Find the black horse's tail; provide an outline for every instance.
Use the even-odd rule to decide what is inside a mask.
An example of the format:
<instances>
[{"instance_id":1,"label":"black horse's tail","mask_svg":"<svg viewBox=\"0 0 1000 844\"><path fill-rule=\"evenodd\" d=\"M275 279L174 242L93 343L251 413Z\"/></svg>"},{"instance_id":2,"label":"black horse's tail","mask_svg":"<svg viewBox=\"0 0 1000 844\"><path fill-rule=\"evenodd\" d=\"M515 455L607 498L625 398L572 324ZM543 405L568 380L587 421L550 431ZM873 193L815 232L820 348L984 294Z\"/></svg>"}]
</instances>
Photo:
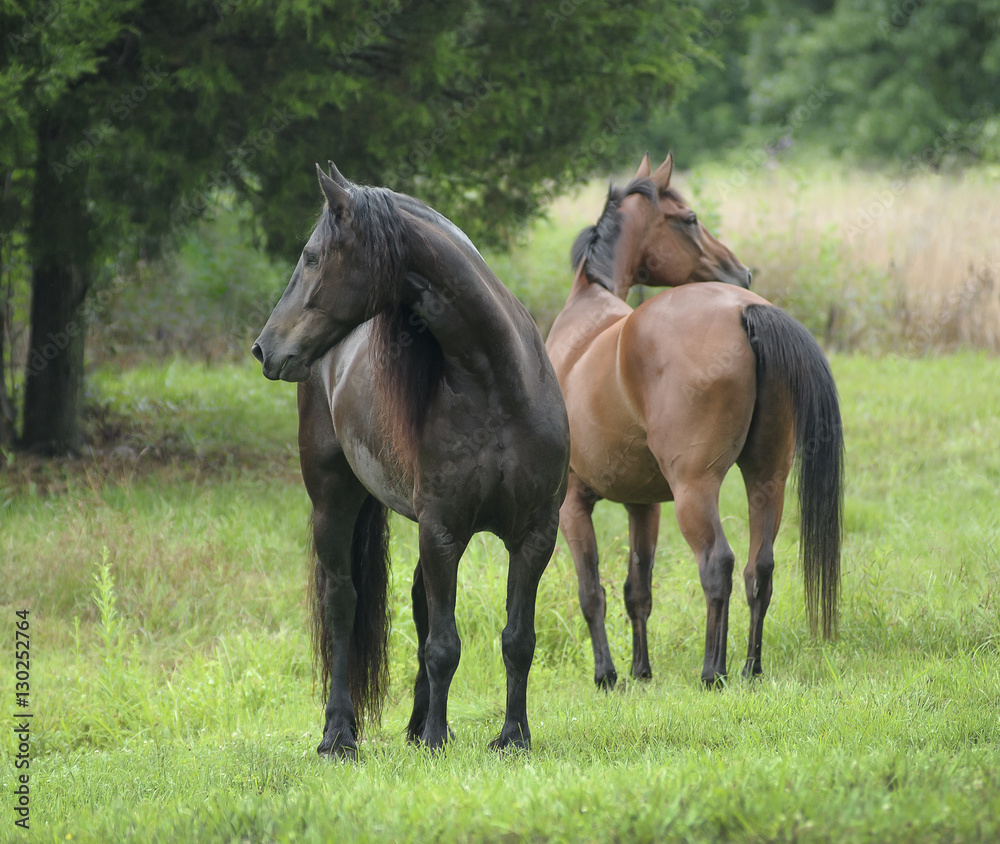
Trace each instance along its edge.
<instances>
[{"instance_id":1,"label":"black horse's tail","mask_svg":"<svg viewBox=\"0 0 1000 844\"><path fill-rule=\"evenodd\" d=\"M357 733L360 737L367 720L380 721L389 682L387 653L390 618L388 602L389 560L389 529L387 508L370 494L364 501L354 526L350 551L351 579L356 595L356 605L348 656L348 681L355 713ZM318 559L313 568L312 593L314 654L321 670L324 701L329 693L330 674L333 655L332 638L324 608L328 590L343 588L343 584L329 574Z\"/></svg>"},{"instance_id":2,"label":"black horse's tail","mask_svg":"<svg viewBox=\"0 0 1000 844\"><path fill-rule=\"evenodd\" d=\"M806 328L775 306L754 304L746 307L743 313L744 328L757 360L758 393L767 382L782 384L787 389L793 407L800 515L800 550L803 566L807 611L812 632L817 630L817 615L821 611L823 636L831 639L837 628L842 527L844 441L837 391L829 365L818 344Z\"/></svg>"}]
</instances>

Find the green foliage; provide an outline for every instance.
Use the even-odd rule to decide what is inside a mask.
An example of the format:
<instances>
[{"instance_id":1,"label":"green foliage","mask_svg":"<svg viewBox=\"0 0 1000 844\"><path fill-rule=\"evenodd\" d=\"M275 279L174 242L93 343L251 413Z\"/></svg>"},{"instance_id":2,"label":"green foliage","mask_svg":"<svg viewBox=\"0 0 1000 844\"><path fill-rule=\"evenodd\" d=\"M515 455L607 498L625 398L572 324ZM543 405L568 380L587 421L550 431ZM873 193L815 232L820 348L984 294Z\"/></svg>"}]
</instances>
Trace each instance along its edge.
<instances>
[{"instance_id":1,"label":"green foliage","mask_svg":"<svg viewBox=\"0 0 1000 844\"><path fill-rule=\"evenodd\" d=\"M91 360L169 358L181 355L206 360L245 356L293 271L290 262L270 258L253 244L253 223L246 207L233 204L231 197L210 216L198 221L179 243L176 251L151 264L144 264L120 275L96 291L95 301L99 310L89 349Z\"/></svg>"},{"instance_id":2,"label":"green foliage","mask_svg":"<svg viewBox=\"0 0 1000 844\"><path fill-rule=\"evenodd\" d=\"M750 119L748 98L750 93L742 65L754 26L752 0L709 0L700 4L701 17L693 39L692 59L697 62L697 73L682 97L672 104L658 104L640 131L640 138L649 149L672 150L683 157L684 167L701 161L714 160L740 140Z\"/></svg>"},{"instance_id":3,"label":"green foliage","mask_svg":"<svg viewBox=\"0 0 1000 844\"><path fill-rule=\"evenodd\" d=\"M961 165L971 160L1000 161L1000 127L996 115L1000 102L1000 9L997 0L882 0L870 3L842 0L803 3L792 0L716 0L702 5L703 17L694 39L699 73L686 98L655 112L645 131L651 146L690 150L691 162L716 160L734 151L742 158L760 149L773 156L794 145L817 146L827 151L867 160L906 161L911 169Z\"/></svg>"},{"instance_id":4,"label":"green foliage","mask_svg":"<svg viewBox=\"0 0 1000 844\"><path fill-rule=\"evenodd\" d=\"M258 3L201 1L179 4L126 0L97 4L89 0L65 0L31 13L8 1L0 7L0 93L6 100L0 123L0 255L7 259L8 241L23 235L36 300L28 361L42 361L48 339L84 324L83 302L92 286L173 244L201 217L232 195L252 208L256 238L274 255L293 259L321 201L312 178L312 163L334 158L348 177L416 194L456 220L478 243L505 244L546 198L610 165L650 101L670 101L693 71L686 51L696 19L689 2L617 4L538 4L527 0L423 3L314 0ZM28 365L24 443L56 451L75 447L83 350L76 340L53 357L57 365ZM0 381L5 384L8 352L0 345Z\"/></svg>"},{"instance_id":5,"label":"green foliage","mask_svg":"<svg viewBox=\"0 0 1000 844\"><path fill-rule=\"evenodd\" d=\"M765 124L785 123L796 136L819 138L831 149L876 158L890 156L936 166L962 156L997 159L995 116L1000 99L1000 5L994 0L949 0L935 3L884 1L872 3L838 0L813 13L785 0L769 0L767 16L756 31L748 62L752 113ZM810 95L818 100L815 108L808 105Z\"/></svg>"}]
</instances>

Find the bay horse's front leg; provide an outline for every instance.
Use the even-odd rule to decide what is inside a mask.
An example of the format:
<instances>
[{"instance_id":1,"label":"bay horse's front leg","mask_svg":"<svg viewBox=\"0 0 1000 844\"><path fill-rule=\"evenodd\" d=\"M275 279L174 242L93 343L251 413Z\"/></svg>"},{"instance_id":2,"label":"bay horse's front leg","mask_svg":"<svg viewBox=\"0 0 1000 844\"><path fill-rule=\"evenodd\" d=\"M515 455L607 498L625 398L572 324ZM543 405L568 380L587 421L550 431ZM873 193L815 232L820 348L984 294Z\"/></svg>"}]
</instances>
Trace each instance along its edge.
<instances>
[{"instance_id":1,"label":"bay horse's front leg","mask_svg":"<svg viewBox=\"0 0 1000 844\"><path fill-rule=\"evenodd\" d=\"M647 625L652 606L652 573L659 528L661 507L657 504L625 504L629 516L630 538L630 554L627 577L624 588L624 596L627 613L631 621L633 634L632 673L636 679L650 679L652 675L648 652Z\"/></svg>"},{"instance_id":2,"label":"bay horse's front leg","mask_svg":"<svg viewBox=\"0 0 1000 844\"><path fill-rule=\"evenodd\" d=\"M617 680L617 673L611 656L605 627L606 595L600 581L598 548L592 518L593 509L598 497L581 480L577 474L571 470L568 476L567 492L559 514L560 527L569 547L577 574L579 603L590 633L595 664L595 683L602 688L613 689Z\"/></svg>"},{"instance_id":3,"label":"bay horse's front leg","mask_svg":"<svg viewBox=\"0 0 1000 844\"><path fill-rule=\"evenodd\" d=\"M538 584L552 554L557 537L560 513L554 508L550 513L542 515L534 527L516 545L507 545L510 556L507 585L507 623L502 633L502 651L507 674L507 688L505 721L500 733L490 744L491 749L502 751L509 748L530 749L531 736L527 718L526 701L528 677L534 654L536 639L534 619Z\"/></svg>"},{"instance_id":4,"label":"bay horse's front leg","mask_svg":"<svg viewBox=\"0 0 1000 844\"><path fill-rule=\"evenodd\" d=\"M460 660L461 644L455 621L455 611L458 565L470 538L466 535L457 536L440 520L422 515L419 521L419 555L422 585L427 604L426 635L423 645L423 669L426 673L427 691L426 713L419 738L422 743L431 749L438 749L451 737L447 719L447 702L450 685ZM419 721L418 706L423 706L415 699L414 716ZM419 673L416 692L421 692ZM419 636L420 620L415 608ZM414 592L415 604L418 590L415 582Z\"/></svg>"}]
</instances>

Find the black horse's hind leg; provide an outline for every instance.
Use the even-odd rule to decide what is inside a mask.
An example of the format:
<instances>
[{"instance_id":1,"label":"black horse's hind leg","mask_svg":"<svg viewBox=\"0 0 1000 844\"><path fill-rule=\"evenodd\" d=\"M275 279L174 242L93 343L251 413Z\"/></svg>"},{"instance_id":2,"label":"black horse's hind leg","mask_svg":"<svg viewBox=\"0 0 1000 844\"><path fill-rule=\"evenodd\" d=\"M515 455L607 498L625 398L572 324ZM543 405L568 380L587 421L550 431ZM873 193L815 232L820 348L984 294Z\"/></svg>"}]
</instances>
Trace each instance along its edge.
<instances>
[{"instance_id":1,"label":"black horse's hind leg","mask_svg":"<svg viewBox=\"0 0 1000 844\"><path fill-rule=\"evenodd\" d=\"M507 589L507 623L502 633L502 651L507 674L507 693L505 722L499 735L490 744L491 749L503 751L509 747L530 749L530 731L527 718L526 699L528 676L534 653L536 640L534 619L538 584L552 553L558 532L559 514L555 509L533 529L528 532L517 547L508 547L510 554Z\"/></svg>"},{"instance_id":2,"label":"black horse's hind leg","mask_svg":"<svg viewBox=\"0 0 1000 844\"><path fill-rule=\"evenodd\" d=\"M624 588L624 596L627 613L631 621L633 634L632 673L636 679L650 679L652 675L648 652L647 623L652 607L652 575L660 518L660 504L630 505L625 505L629 515L630 535L630 556L627 577Z\"/></svg>"},{"instance_id":3,"label":"black horse's hind leg","mask_svg":"<svg viewBox=\"0 0 1000 844\"><path fill-rule=\"evenodd\" d=\"M450 736L447 718L447 702L450 685L460 659L461 645L455 622L455 610L458 564L468 542L468 536L457 537L438 520L422 516L419 523L419 556L422 575L421 579L427 602L427 631L423 646L423 662L427 683L427 706L420 741L432 749L440 748ZM414 717L418 714L415 700Z\"/></svg>"},{"instance_id":4,"label":"black horse's hind leg","mask_svg":"<svg viewBox=\"0 0 1000 844\"><path fill-rule=\"evenodd\" d=\"M407 729L407 739L411 742L417 742L423 733L426 722L430 696L430 690L425 661L425 644L428 633L428 610L426 589L424 585L422 567L419 560L415 570L411 591L413 614L417 635L418 646L417 650L418 670L414 685L414 698L412 714Z\"/></svg>"},{"instance_id":5,"label":"black horse's hind leg","mask_svg":"<svg viewBox=\"0 0 1000 844\"><path fill-rule=\"evenodd\" d=\"M595 682L599 687L613 689L617 681L617 674L610 652L605 625L606 605L605 591L600 581L598 548L592 518L593 508L598 498L580 479L574 472L570 471L566 496L559 513L560 527L569 547L577 573L579 603L590 633L595 664Z\"/></svg>"}]
</instances>

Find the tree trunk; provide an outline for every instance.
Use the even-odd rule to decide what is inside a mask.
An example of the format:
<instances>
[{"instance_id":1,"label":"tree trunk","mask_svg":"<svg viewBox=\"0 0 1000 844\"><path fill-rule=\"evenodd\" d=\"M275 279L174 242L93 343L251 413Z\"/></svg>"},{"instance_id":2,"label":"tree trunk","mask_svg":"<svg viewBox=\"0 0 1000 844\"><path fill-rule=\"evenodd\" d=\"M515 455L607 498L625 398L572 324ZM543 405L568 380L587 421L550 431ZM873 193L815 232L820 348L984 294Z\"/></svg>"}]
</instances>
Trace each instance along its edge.
<instances>
[{"instance_id":1,"label":"tree trunk","mask_svg":"<svg viewBox=\"0 0 1000 844\"><path fill-rule=\"evenodd\" d=\"M21 447L51 455L74 450L82 445L81 412L82 408L86 317L84 304L89 285L90 262L92 258L90 223L85 206L86 162L58 174L51 164L65 158L67 146L75 139L72 129L44 119L40 128L28 247L33 264L30 327Z\"/></svg>"},{"instance_id":2,"label":"tree trunk","mask_svg":"<svg viewBox=\"0 0 1000 844\"><path fill-rule=\"evenodd\" d=\"M53 265L36 267L33 274L30 324L31 328L25 389L23 430L21 441L22 447L48 454L72 451L82 445L81 418L83 392L84 344L86 330L85 313L82 306L86 288L79 268L71 263L67 266Z\"/></svg>"},{"instance_id":3,"label":"tree trunk","mask_svg":"<svg viewBox=\"0 0 1000 844\"><path fill-rule=\"evenodd\" d=\"M9 304L4 298L0 303L0 448L9 448L14 444L16 412L8 390L8 352L6 345L9 321Z\"/></svg>"}]
</instances>

